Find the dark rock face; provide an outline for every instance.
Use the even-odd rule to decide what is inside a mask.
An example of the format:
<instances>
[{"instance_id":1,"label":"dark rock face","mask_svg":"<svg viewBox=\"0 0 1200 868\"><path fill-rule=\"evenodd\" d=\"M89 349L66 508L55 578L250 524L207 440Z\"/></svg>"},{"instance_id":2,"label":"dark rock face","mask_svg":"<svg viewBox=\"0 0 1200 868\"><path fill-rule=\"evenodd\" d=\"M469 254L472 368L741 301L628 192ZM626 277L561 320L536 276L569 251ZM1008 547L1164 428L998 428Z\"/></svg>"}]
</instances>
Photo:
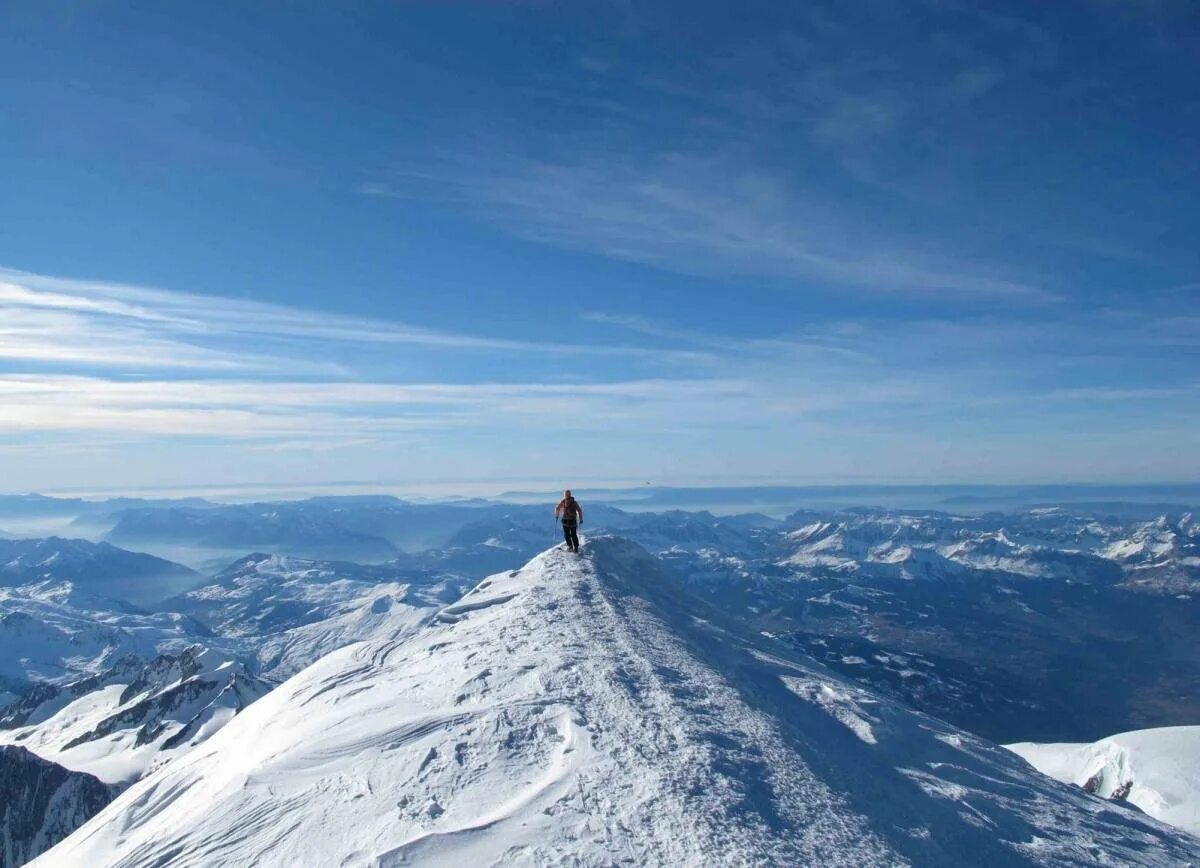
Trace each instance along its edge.
<instances>
[{"instance_id":1,"label":"dark rock face","mask_svg":"<svg viewBox=\"0 0 1200 868\"><path fill-rule=\"evenodd\" d=\"M1106 782L1105 770L1100 770L1081 785L1086 792L1115 801L1124 802L1128 797L1135 781L1131 778L1113 786L1110 793L1105 794Z\"/></svg>"},{"instance_id":2,"label":"dark rock face","mask_svg":"<svg viewBox=\"0 0 1200 868\"><path fill-rule=\"evenodd\" d=\"M4 868L16 868L44 852L66 837L106 806L116 796L116 791L93 776L70 770L38 757L20 746L0 745L0 853Z\"/></svg>"}]
</instances>

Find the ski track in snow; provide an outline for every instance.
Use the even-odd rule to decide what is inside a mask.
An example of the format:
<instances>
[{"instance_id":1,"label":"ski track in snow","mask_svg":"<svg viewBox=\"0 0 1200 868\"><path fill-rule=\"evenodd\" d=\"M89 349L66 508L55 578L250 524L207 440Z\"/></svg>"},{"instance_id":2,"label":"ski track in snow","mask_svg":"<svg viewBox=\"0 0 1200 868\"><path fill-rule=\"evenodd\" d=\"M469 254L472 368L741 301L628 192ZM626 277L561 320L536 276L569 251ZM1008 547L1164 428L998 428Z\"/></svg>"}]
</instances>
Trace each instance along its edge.
<instances>
[{"instance_id":1,"label":"ski track in snow","mask_svg":"<svg viewBox=\"0 0 1200 868\"><path fill-rule=\"evenodd\" d=\"M1200 842L1036 774L1008 752L851 685L818 665L728 625L720 614L683 596L652 559L632 544L607 537L587 543L582 558L554 548L519 570L490 577L412 636L354 644L328 655L240 714L211 739L142 781L34 865L44 866L194 866L218 864L299 866L502 865L1127 865L1200 864Z\"/></svg>"}]
</instances>

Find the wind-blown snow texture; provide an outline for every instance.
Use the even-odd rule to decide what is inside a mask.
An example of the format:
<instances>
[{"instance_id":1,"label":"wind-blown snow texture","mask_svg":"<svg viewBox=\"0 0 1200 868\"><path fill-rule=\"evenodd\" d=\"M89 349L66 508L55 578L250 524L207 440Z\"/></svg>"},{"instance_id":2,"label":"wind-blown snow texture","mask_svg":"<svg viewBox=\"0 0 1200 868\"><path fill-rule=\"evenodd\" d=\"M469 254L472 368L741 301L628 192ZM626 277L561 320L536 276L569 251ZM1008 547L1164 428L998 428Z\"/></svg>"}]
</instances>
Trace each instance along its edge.
<instances>
[{"instance_id":1,"label":"wind-blown snow texture","mask_svg":"<svg viewBox=\"0 0 1200 868\"><path fill-rule=\"evenodd\" d=\"M1068 783L1073 783L1099 796L1126 800L1151 816L1196 835L1200 835L1200 726L1181 726L1142 730L1115 735L1091 744L1050 744L1018 743L1007 746L1045 774Z\"/></svg>"},{"instance_id":2,"label":"wind-blown snow texture","mask_svg":"<svg viewBox=\"0 0 1200 868\"><path fill-rule=\"evenodd\" d=\"M768 640L741 632L715 610L688 597L640 547L606 537L588 543L581 558L552 549L520 570L490 577L413 636L355 644L328 655L246 710L208 741L133 787L35 865L50 866L515 864L829 865L1186 864L1200 862L1200 842L1136 813L1036 774L1014 754L863 690Z\"/></svg>"}]
</instances>

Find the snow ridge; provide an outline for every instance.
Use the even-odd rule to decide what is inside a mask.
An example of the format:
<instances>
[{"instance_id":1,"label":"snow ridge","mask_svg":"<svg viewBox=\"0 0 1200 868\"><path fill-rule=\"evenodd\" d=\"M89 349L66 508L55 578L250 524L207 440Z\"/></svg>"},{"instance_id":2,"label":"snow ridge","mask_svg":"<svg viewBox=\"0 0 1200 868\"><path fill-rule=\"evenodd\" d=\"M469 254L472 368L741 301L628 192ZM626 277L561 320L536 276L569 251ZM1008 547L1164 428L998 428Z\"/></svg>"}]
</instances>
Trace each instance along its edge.
<instances>
[{"instance_id":1,"label":"snow ridge","mask_svg":"<svg viewBox=\"0 0 1200 868\"><path fill-rule=\"evenodd\" d=\"M850 684L766 638L746 634L714 609L689 596L644 550L617 537L588 540L582 557L550 549L519 570L491 576L416 632L349 646L325 656L239 715L206 742L143 780L35 864L46 866L255 865L577 865L640 864L1016 865L1108 862L1129 865L1200 862L1200 842L1135 813L1038 775L1009 752Z\"/></svg>"},{"instance_id":2,"label":"snow ridge","mask_svg":"<svg viewBox=\"0 0 1200 868\"><path fill-rule=\"evenodd\" d=\"M1159 820L1200 836L1200 725L1148 729L1118 734L1090 744L1065 743L1061 744L1018 743L1007 746L1040 771L1066 783L1073 783L1098 796L1127 801Z\"/></svg>"}]
</instances>

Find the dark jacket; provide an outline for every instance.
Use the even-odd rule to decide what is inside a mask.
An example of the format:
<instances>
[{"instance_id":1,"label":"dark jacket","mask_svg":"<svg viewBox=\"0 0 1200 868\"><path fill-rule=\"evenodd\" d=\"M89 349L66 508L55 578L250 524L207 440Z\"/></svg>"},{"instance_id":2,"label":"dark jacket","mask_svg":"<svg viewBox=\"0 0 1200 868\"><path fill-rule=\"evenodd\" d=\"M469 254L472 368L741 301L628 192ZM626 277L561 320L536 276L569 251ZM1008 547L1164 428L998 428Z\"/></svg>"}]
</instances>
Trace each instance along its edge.
<instances>
[{"instance_id":1,"label":"dark jacket","mask_svg":"<svg viewBox=\"0 0 1200 868\"><path fill-rule=\"evenodd\" d=\"M583 518L583 510L579 503L572 497L570 498L564 498L560 501L555 510L555 517L560 518L565 523L574 524L581 523Z\"/></svg>"}]
</instances>

